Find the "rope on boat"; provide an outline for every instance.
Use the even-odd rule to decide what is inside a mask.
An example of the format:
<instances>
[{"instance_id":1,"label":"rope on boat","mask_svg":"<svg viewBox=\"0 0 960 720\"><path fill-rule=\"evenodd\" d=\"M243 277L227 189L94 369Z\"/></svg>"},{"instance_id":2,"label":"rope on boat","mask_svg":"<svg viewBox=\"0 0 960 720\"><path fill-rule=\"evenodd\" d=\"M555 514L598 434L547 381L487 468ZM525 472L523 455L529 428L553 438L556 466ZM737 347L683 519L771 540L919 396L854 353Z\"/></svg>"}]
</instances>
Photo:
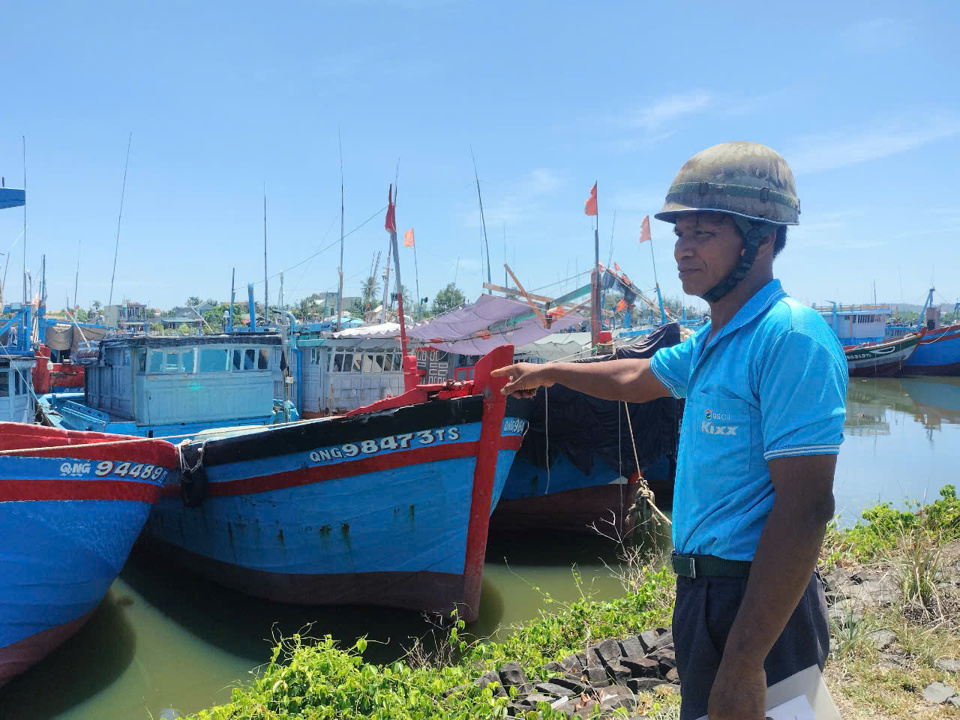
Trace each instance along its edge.
<instances>
[{"instance_id":1,"label":"rope on boat","mask_svg":"<svg viewBox=\"0 0 960 720\"><path fill-rule=\"evenodd\" d=\"M627 421L630 438L635 461L636 472L638 476L638 494L650 507L655 515L667 524L672 526L672 522L657 506L655 502L655 495L649 486L641 471L636 443L632 425L632 421L629 412L629 407L627 401L622 401ZM614 345L614 358L618 360L618 348Z\"/></svg>"}]
</instances>

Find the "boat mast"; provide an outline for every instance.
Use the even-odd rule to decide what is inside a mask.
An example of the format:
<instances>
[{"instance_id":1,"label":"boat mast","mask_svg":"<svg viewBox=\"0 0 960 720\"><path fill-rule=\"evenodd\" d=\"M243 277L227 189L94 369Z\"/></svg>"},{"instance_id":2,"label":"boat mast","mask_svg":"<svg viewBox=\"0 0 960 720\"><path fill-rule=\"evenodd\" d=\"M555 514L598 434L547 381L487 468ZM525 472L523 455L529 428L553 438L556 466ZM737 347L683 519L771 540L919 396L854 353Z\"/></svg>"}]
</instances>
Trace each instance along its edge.
<instances>
[{"instance_id":1,"label":"boat mast","mask_svg":"<svg viewBox=\"0 0 960 720\"><path fill-rule=\"evenodd\" d=\"M338 127L338 141L340 164L341 188L341 222L340 245L340 263L338 269L339 283L337 305L337 324L336 329L338 333L341 329L342 316L343 280L344 235L344 184L341 134Z\"/></svg>"},{"instance_id":2,"label":"boat mast","mask_svg":"<svg viewBox=\"0 0 960 720\"><path fill-rule=\"evenodd\" d=\"M25 307L28 301L27 290L27 276L26 267L27 245L27 206L25 201L23 207L23 230L22 234L23 240L23 266L22 270L23 288L23 304ZM27 184L26 162L25 141L25 135L22 136L23 158L23 178L24 194L26 194ZM10 259L8 256L8 264Z\"/></svg>"},{"instance_id":3,"label":"boat mast","mask_svg":"<svg viewBox=\"0 0 960 720\"><path fill-rule=\"evenodd\" d=\"M265 303L264 316L265 328L269 323L269 302L268 281L267 258L267 199L264 182L264 283L265 289L264 293Z\"/></svg>"},{"instance_id":4,"label":"boat mast","mask_svg":"<svg viewBox=\"0 0 960 720\"><path fill-rule=\"evenodd\" d=\"M120 207L118 215L118 223L115 244L115 251L108 302L108 306L112 305L112 297L114 285L119 243L123 204L124 204L125 188L131 143L132 143L132 131L129 135L122 185Z\"/></svg>"},{"instance_id":5,"label":"boat mast","mask_svg":"<svg viewBox=\"0 0 960 720\"><path fill-rule=\"evenodd\" d=\"M484 244L486 255L487 277L487 283L492 284L491 268L490 263L490 253L483 208L480 186L475 157L471 145L471 153L475 174L475 180L477 189L482 228ZM487 293L492 295L492 290L488 288Z\"/></svg>"},{"instance_id":6,"label":"boat mast","mask_svg":"<svg viewBox=\"0 0 960 720\"><path fill-rule=\"evenodd\" d=\"M394 256L395 276L398 304L398 316L400 327L400 335L402 356L403 360L405 391L407 387L408 375L406 370L407 344L403 303L399 253L397 243L397 234L395 216L395 202L391 201L388 208L388 218L393 220L392 225L387 228L390 235L390 246ZM412 384L417 384L414 378Z\"/></svg>"},{"instance_id":7,"label":"boat mast","mask_svg":"<svg viewBox=\"0 0 960 720\"><path fill-rule=\"evenodd\" d=\"M591 337L591 344L596 349L599 344L599 336L602 326L601 314L602 310L599 296L600 292L599 261L599 223L598 200L597 207L594 238L595 242L595 264L592 276L591 301L592 320L591 325L592 330Z\"/></svg>"}]
</instances>

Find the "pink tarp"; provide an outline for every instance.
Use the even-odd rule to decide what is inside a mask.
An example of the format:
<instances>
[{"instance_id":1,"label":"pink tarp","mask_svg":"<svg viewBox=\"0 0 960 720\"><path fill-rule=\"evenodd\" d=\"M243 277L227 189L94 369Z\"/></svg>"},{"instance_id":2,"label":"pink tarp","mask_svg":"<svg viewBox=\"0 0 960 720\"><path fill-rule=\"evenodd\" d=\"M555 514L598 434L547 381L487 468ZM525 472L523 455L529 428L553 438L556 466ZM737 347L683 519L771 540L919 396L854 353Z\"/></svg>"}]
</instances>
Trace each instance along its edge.
<instances>
[{"instance_id":1,"label":"pink tarp","mask_svg":"<svg viewBox=\"0 0 960 720\"><path fill-rule=\"evenodd\" d=\"M529 318L517 324L486 332L493 324L526 314L530 311L529 305L521 301L489 295L482 295L477 302L449 312L409 329L410 336L444 351L472 355L483 355L504 344L511 344L518 347L581 323L585 318L578 313L572 313L552 323L550 329L544 328L538 317Z\"/></svg>"}]
</instances>

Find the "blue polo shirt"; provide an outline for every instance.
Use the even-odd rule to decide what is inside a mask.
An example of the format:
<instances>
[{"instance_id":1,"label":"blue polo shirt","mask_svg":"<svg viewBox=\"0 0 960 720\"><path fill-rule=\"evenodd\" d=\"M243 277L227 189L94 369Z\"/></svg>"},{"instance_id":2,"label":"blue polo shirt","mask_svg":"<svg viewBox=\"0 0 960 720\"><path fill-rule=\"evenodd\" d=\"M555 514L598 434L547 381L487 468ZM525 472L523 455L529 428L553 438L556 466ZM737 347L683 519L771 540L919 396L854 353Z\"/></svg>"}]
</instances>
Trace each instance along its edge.
<instances>
[{"instance_id":1,"label":"blue polo shirt","mask_svg":"<svg viewBox=\"0 0 960 720\"><path fill-rule=\"evenodd\" d=\"M686 399L681 431L674 498L673 543L678 553L708 554L734 560L752 560L775 495L767 464L773 458L818 454L837 454L842 441L848 376L845 354L835 334L817 312L789 298L775 279L758 291L708 343L709 325L679 345L659 350L651 360L652 372L675 397Z\"/></svg>"}]
</instances>

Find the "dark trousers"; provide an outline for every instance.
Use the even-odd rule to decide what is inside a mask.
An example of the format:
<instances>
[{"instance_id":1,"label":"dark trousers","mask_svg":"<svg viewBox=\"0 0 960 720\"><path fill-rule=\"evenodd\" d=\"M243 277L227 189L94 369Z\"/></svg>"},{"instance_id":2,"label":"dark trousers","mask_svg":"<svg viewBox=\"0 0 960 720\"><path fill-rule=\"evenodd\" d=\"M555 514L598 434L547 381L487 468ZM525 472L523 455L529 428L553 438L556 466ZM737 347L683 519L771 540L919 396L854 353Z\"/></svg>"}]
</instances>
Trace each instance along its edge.
<instances>
[{"instance_id":1,"label":"dark trousers","mask_svg":"<svg viewBox=\"0 0 960 720\"><path fill-rule=\"evenodd\" d=\"M686 578L678 576L676 603L673 616L673 632L682 697L681 720L695 720L707 714L709 696L721 661L727 638L743 599L748 579L711 577ZM822 670L829 650L829 623L827 605L819 577L814 575L781 635L766 658L765 667L768 685L772 685L816 663Z\"/></svg>"}]
</instances>

